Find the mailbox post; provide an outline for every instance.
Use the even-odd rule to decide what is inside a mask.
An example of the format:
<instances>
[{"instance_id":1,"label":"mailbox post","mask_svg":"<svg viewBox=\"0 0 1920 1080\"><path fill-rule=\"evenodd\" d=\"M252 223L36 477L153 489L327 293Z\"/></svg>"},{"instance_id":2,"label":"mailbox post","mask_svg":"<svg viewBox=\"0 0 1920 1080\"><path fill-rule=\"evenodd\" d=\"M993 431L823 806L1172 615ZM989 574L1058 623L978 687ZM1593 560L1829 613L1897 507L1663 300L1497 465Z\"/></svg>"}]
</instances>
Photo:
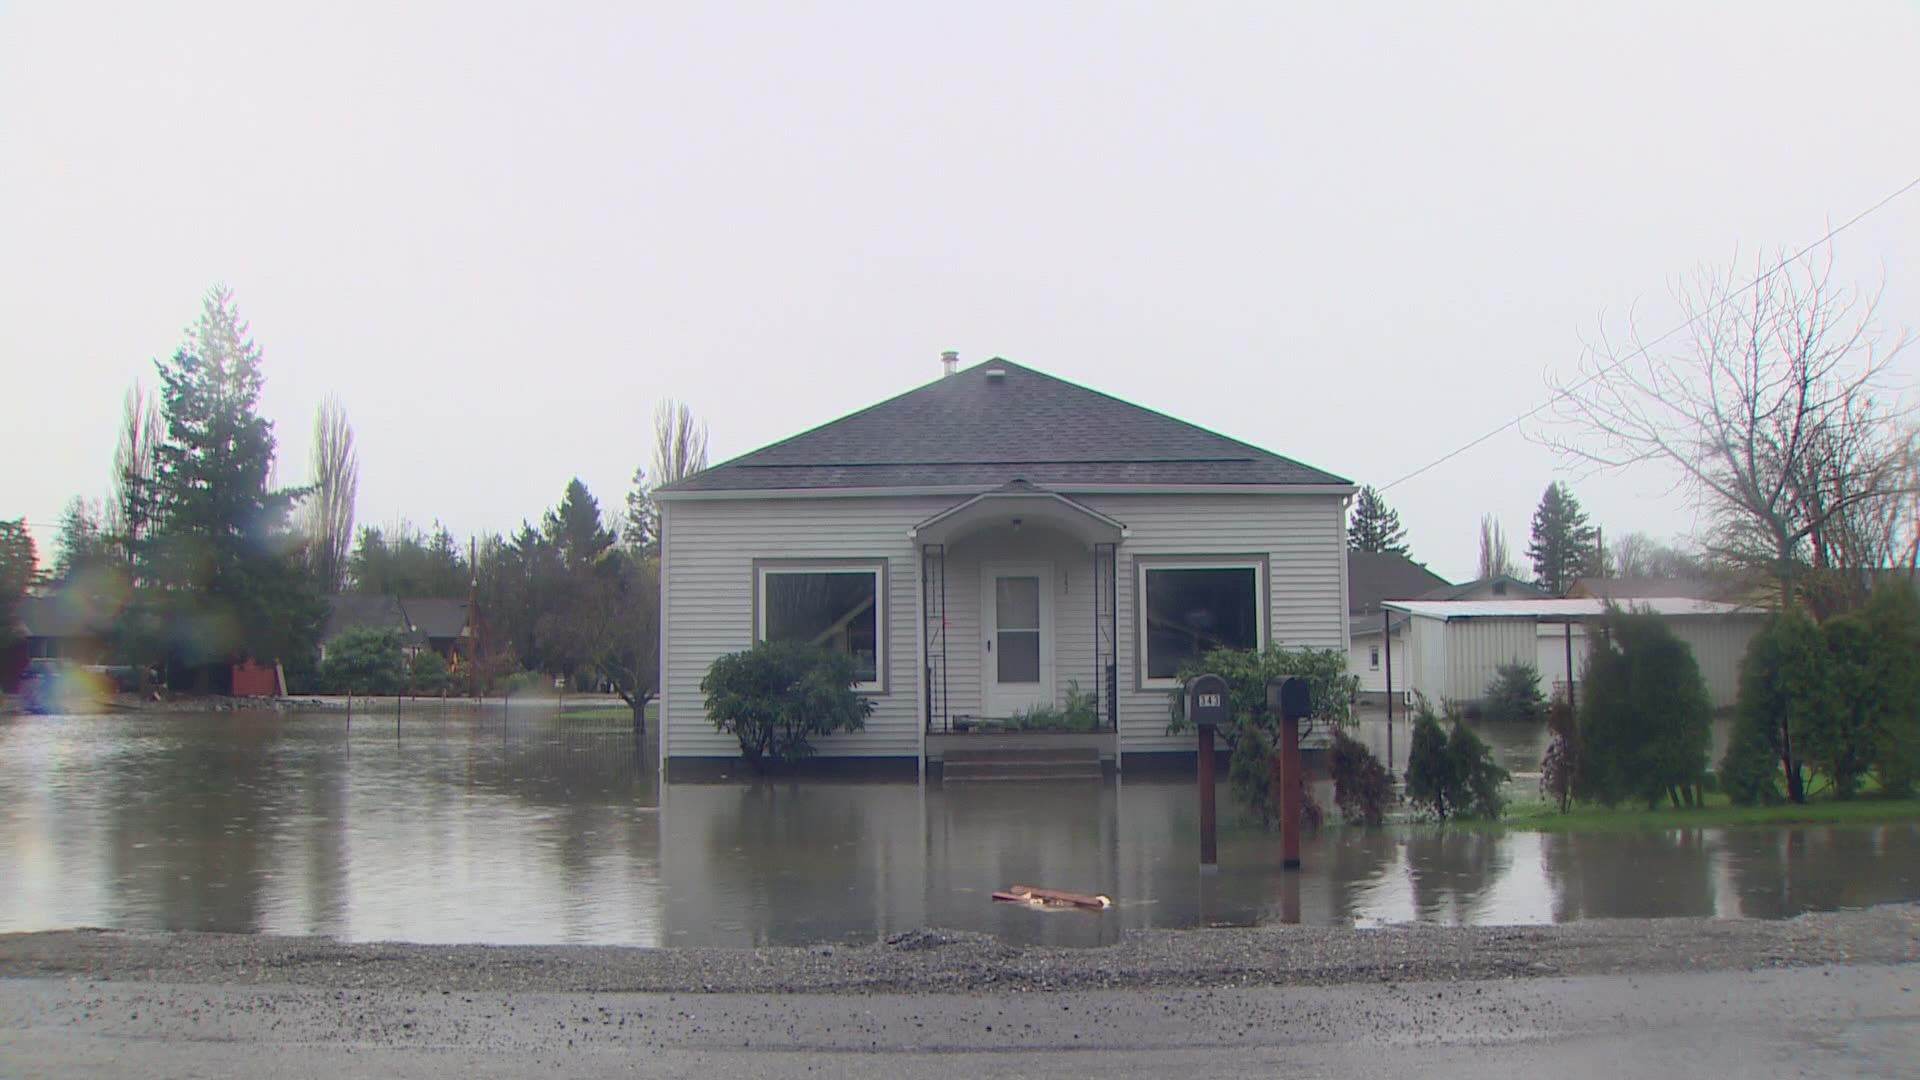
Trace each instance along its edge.
<instances>
[{"instance_id":1,"label":"mailbox post","mask_svg":"<svg viewBox=\"0 0 1920 1080\"><path fill-rule=\"evenodd\" d=\"M1198 731L1198 773L1201 853L1200 861L1203 868L1217 867L1215 776L1215 733L1218 725L1230 718L1229 689L1225 679L1215 674L1201 674L1187 683L1187 715Z\"/></svg>"},{"instance_id":2,"label":"mailbox post","mask_svg":"<svg viewBox=\"0 0 1920 1080\"><path fill-rule=\"evenodd\" d=\"M1300 867L1302 765L1300 757L1298 722L1311 714L1311 687L1305 679L1297 677L1269 680L1267 688L1269 710L1277 717L1279 732L1279 753L1273 758L1272 777L1277 788L1281 814L1283 867L1291 869Z\"/></svg>"}]
</instances>

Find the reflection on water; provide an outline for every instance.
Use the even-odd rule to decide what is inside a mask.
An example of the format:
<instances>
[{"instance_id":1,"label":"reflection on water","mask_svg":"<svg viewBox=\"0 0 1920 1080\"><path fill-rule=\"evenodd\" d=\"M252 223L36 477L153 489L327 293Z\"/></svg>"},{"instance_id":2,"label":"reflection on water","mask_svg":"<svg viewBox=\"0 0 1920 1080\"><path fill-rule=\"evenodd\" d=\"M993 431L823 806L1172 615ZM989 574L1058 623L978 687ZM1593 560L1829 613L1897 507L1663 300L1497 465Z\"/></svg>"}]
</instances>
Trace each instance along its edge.
<instances>
[{"instance_id":1,"label":"reflection on water","mask_svg":"<svg viewBox=\"0 0 1920 1080\"><path fill-rule=\"evenodd\" d=\"M1131 928L1295 922L1370 925L1416 920L1500 924L1651 915L1764 916L1920 898L1920 825L1548 835L1422 828L1327 831L1306 841L1303 872L1278 871L1275 838L1235 819L1224 790L1219 872L1197 872L1197 801L1190 782L1164 778L1070 785L934 785L822 781L658 786L656 764L620 723L523 712L368 718L243 714L0 718L0 931L82 925L324 934L356 940L714 944L861 942L926 925L984 930L1021 943L1099 944ZM1047 913L990 903L990 892L1017 883L1113 895L1116 911ZM1486 734L1511 769L1537 754L1538 731ZM1385 731L1362 726L1362 738L1384 744Z\"/></svg>"}]
</instances>

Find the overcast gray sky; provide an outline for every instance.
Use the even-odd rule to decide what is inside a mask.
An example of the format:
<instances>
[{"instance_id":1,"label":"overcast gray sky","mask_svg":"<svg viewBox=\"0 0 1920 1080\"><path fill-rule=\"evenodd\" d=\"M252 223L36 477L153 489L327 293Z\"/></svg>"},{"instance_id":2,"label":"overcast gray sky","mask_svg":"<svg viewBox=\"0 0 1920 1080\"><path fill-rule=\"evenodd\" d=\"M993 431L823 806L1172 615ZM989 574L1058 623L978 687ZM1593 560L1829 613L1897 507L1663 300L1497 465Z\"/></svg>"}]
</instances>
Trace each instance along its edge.
<instances>
[{"instance_id":1,"label":"overcast gray sky","mask_svg":"<svg viewBox=\"0 0 1920 1080\"><path fill-rule=\"evenodd\" d=\"M1602 319L1634 309L1656 330L1678 321L1667 288L1696 266L1806 242L1920 174L1920 13L1912 3L1524 4L1471 10L1434 4L483 4L0 5L0 515L53 523L70 495L104 495L122 391L176 344L210 282L230 283L266 355L264 410L278 425L284 482L304 478L313 409L328 391L345 401L362 450L361 522L444 520L457 534L508 529L554 502L575 473L612 509L645 455L655 399L685 399L709 425L718 461L935 378L942 347L970 361L1001 354L1366 482L1386 483L1537 403ZM1479 515L1492 510L1518 542L1556 461L1509 433L1392 492L1418 556L1454 578L1471 576ZM1841 277L1879 286L1889 325L1920 325L1920 191L1855 226L1834 247ZM1608 532L1687 533L1694 519L1660 473L1579 480L1574 489Z\"/></svg>"}]
</instances>

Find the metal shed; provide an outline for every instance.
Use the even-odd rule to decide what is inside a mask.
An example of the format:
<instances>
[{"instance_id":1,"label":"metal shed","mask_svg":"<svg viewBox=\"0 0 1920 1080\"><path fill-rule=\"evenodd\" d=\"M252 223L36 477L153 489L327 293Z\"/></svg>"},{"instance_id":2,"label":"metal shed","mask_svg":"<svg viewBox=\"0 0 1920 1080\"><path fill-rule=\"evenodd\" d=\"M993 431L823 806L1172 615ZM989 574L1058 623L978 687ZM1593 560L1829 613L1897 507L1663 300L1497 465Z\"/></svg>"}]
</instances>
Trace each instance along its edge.
<instances>
[{"instance_id":1,"label":"metal shed","mask_svg":"<svg viewBox=\"0 0 1920 1080\"><path fill-rule=\"evenodd\" d=\"M1381 607L1410 616L1404 671L1394 671L1396 689L1403 685L1434 702L1481 700L1500 665L1516 662L1539 666L1543 684L1560 690L1570 679L1576 688L1584 673L1588 624L1602 623L1613 606L1599 598L1569 599L1433 601L1386 601ZM1715 708L1732 705L1737 696L1740 660L1769 613L1760 609L1684 597L1652 597L1633 600L1626 607L1661 615L1693 652ZM1542 661L1552 650L1546 639L1558 628L1564 644L1559 664L1550 666Z\"/></svg>"}]
</instances>

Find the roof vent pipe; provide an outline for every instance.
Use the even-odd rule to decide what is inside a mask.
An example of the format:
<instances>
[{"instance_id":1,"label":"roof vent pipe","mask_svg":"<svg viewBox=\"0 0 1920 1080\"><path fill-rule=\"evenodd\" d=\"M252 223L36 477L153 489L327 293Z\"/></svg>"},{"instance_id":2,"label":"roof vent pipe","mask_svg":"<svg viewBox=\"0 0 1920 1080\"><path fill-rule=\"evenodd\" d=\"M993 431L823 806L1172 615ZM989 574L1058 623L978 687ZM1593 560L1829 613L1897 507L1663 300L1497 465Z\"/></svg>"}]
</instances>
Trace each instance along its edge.
<instances>
[{"instance_id":1,"label":"roof vent pipe","mask_svg":"<svg viewBox=\"0 0 1920 1080\"><path fill-rule=\"evenodd\" d=\"M951 376L955 373L959 357L958 351L948 350L941 353L941 362L943 366L943 376Z\"/></svg>"}]
</instances>

